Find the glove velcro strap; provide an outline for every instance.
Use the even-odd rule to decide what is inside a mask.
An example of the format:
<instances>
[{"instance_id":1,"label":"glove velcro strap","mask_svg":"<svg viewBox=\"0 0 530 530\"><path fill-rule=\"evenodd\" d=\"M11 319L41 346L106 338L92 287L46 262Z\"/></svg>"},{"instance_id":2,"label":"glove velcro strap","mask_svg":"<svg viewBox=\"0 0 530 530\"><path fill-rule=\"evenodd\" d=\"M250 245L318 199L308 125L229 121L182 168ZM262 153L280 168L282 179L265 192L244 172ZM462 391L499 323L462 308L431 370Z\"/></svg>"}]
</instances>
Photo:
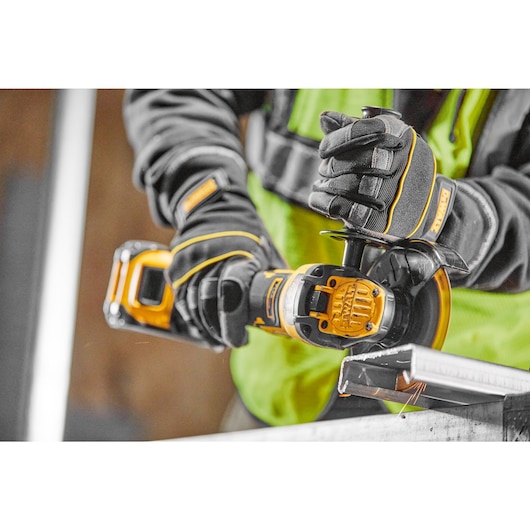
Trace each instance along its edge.
<instances>
[{"instance_id":1,"label":"glove velcro strap","mask_svg":"<svg viewBox=\"0 0 530 530\"><path fill-rule=\"evenodd\" d=\"M225 231L194 237L179 244L172 250L172 254L175 258L173 264L177 263L178 271L174 267L170 267L171 286L176 290L185 283L194 275L207 268L219 262L235 257L241 257L251 259L255 257L256 253L263 245L262 239L254 234L242 231ZM212 256L207 259L203 259L204 255ZM232 248L227 252L223 250L227 248ZM229 243L226 238L232 239ZM209 249L205 252L205 247Z\"/></svg>"},{"instance_id":2,"label":"glove velcro strap","mask_svg":"<svg viewBox=\"0 0 530 530\"><path fill-rule=\"evenodd\" d=\"M228 186L228 176L224 170L220 169L209 174L206 178L202 179L187 191L178 201L175 208L175 219L178 226L184 226L185 222L192 212L196 210L199 206L203 205L218 198Z\"/></svg>"}]
</instances>

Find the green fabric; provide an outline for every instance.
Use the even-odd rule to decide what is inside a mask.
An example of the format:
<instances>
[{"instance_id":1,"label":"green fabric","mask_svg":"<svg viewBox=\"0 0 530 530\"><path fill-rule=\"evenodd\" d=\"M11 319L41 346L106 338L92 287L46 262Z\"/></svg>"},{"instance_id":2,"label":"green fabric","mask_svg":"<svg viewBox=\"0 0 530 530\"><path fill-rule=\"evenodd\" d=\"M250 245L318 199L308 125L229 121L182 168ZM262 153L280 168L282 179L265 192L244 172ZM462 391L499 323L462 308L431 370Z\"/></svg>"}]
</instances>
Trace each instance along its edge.
<instances>
[{"instance_id":1,"label":"green fabric","mask_svg":"<svg viewBox=\"0 0 530 530\"><path fill-rule=\"evenodd\" d=\"M530 292L518 294L503 294L482 292L465 289L454 289L452 293L453 301L453 308L448 335L443 347L444 351L509 366L530 370L530 327L529 322Z\"/></svg>"},{"instance_id":2,"label":"green fabric","mask_svg":"<svg viewBox=\"0 0 530 530\"><path fill-rule=\"evenodd\" d=\"M291 132L320 141L323 137L323 133L320 127L319 117L321 112L329 110L340 112L355 117L362 117L362 106L376 106L392 108L392 90L387 89L358 89L354 90L348 89L299 89L293 107L288 127Z\"/></svg>"},{"instance_id":3,"label":"green fabric","mask_svg":"<svg viewBox=\"0 0 530 530\"><path fill-rule=\"evenodd\" d=\"M285 425L313 421L320 413L335 390L340 364L345 352L316 348L292 339L275 336L253 328L249 332L250 341L246 347L232 351L231 368L234 380L244 402L251 412L270 425ZM526 369L530 368L530 327L526 322L530 304L530 292L517 295L503 295L456 288L453 292L452 318L443 351ZM256 175L249 175L249 191L275 243L293 269L305 263L342 263L343 244L319 234L321 230L338 228L342 225L308 210L289 204L270 192L263 190ZM458 105L459 90L452 90L429 133L429 142L438 161L439 172L453 178L460 178L464 176L472 154L472 140L481 110L488 96L488 90L468 90L454 125L455 141L451 142L449 137ZM299 90L288 126L292 132L318 140L322 138L318 115L325 110L337 110L353 116L360 116L362 105L391 106L392 99L391 90ZM395 413L403 409L402 404L388 404L390 410Z\"/></svg>"},{"instance_id":4,"label":"green fabric","mask_svg":"<svg viewBox=\"0 0 530 530\"><path fill-rule=\"evenodd\" d=\"M466 91L461 107L457 109L462 90L451 90L438 115L428 133L428 142L437 160L439 173L451 178L462 178L466 173L471 159L473 148L473 136L483 108L487 101L491 91L487 89L471 89ZM450 140L452 129L455 135L455 142ZM458 110L458 116L456 122L453 121Z\"/></svg>"}]
</instances>

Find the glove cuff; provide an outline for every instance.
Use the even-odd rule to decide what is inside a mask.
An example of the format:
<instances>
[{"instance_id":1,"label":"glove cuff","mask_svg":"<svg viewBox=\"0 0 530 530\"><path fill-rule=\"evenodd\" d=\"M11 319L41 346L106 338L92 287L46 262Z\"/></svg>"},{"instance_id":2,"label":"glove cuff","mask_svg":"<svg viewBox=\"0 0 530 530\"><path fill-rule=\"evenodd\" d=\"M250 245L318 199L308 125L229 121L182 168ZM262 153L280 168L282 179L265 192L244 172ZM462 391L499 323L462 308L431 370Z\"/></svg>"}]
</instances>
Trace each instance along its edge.
<instances>
[{"instance_id":1,"label":"glove cuff","mask_svg":"<svg viewBox=\"0 0 530 530\"><path fill-rule=\"evenodd\" d=\"M172 189L168 188L161 198L166 198L167 210L171 213L172 222L179 231L189 216L196 208L217 198L226 189L246 196L247 167L240 157L229 152L230 156L208 151L201 154L195 150L194 155L189 157L185 161L181 160L171 163L167 169L167 173L174 173L179 176L166 181L171 183Z\"/></svg>"},{"instance_id":2,"label":"glove cuff","mask_svg":"<svg viewBox=\"0 0 530 530\"><path fill-rule=\"evenodd\" d=\"M456 286L473 286L482 268L481 266L495 240L498 230L499 223L495 209L489 198L481 191L480 186L471 182L456 181L457 187L454 206L445 227L439 237L438 242L457 251L462 257L468 266L470 273L464 276L451 273L451 281Z\"/></svg>"},{"instance_id":3,"label":"glove cuff","mask_svg":"<svg viewBox=\"0 0 530 530\"><path fill-rule=\"evenodd\" d=\"M232 197L236 196L240 198L235 200L239 203L242 199L245 203L250 203L251 201L246 190L246 182L241 182L240 175L236 174L235 180L229 168L219 168L212 170L203 170L195 174L187 179L185 185L181 186L178 191L174 194L169 204L169 210L172 212L173 222L178 231L182 231L183 227L188 223L189 217L199 209L218 201L223 195L227 196L229 193Z\"/></svg>"},{"instance_id":4,"label":"glove cuff","mask_svg":"<svg viewBox=\"0 0 530 530\"><path fill-rule=\"evenodd\" d=\"M177 229L182 230L190 215L198 208L219 198L223 191L228 188L229 182L226 172L222 168L212 172L204 171L191 178L185 189L179 190L179 193L174 195L170 205L173 214Z\"/></svg>"}]
</instances>

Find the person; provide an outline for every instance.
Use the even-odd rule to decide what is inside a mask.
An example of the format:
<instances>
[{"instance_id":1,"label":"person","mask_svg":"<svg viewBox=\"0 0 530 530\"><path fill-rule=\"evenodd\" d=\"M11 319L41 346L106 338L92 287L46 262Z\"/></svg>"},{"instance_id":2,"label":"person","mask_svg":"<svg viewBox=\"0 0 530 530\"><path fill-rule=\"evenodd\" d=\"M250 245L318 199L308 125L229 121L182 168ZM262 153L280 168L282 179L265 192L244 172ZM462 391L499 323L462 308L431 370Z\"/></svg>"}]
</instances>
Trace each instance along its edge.
<instances>
[{"instance_id":1,"label":"person","mask_svg":"<svg viewBox=\"0 0 530 530\"><path fill-rule=\"evenodd\" d=\"M256 271L288 266L291 270L305 263L341 264L343 244L318 235L320 231L356 225L402 237L412 236L435 240L459 252L469 267L469 275L451 274L453 300L452 317L443 351L526 369L530 367L530 327L526 323L530 305L530 91L515 89L348 89L144 90L127 90L123 110L127 134L135 153L134 184L146 192L154 221L174 228L173 261L167 275L175 290L175 308L188 324L190 335L204 338L213 346L230 347L231 374L244 406L261 425L279 426L332 418L389 412L387 403L363 398L337 400L336 380L345 351L319 348L248 326L248 286ZM433 233L426 221L438 206L433 196L443 186L451 197L438 230ZM395 109L401 116L380 116L360 120L363 105Z\"/></svg>"}]
</instances>

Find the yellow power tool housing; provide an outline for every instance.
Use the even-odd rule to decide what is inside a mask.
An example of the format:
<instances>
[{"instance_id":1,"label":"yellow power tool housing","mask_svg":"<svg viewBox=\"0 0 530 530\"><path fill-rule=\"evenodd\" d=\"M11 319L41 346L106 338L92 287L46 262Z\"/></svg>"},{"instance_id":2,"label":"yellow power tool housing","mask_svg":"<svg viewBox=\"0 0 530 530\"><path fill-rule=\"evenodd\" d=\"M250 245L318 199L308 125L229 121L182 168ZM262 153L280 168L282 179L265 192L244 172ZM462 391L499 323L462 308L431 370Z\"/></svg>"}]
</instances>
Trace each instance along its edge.
<instances>
[{"instance_id":1,"label":"yellow power tool housing","mask_svg":"<svg viewBox=\"0 0 530 530\"><path fill-rule=\"evenodd\" d=\"M451 300L447 268L466 270L465 264L455 252L438 245L418 240L396 240L374 236L364 231L343 230L329 233L333 237L365 246L369 243L381 248L385 248L364 273L359 267L350 265L308 264L294 270L272 270L257 273L250 284L248 324L271 333L285 335L317 346L338 349L352 348L358 352L390 347L400 344L413 343L439 349L443 344L449 323ZM174 294L165 279L165 271L171 262L171 254L168 248L147 241L129 241L116 250L104 307L105 318L111 327L143 332L191 342L203 347L219 350L201 336L193 336L174 307Z\"/></svg>"}]
</instances>

